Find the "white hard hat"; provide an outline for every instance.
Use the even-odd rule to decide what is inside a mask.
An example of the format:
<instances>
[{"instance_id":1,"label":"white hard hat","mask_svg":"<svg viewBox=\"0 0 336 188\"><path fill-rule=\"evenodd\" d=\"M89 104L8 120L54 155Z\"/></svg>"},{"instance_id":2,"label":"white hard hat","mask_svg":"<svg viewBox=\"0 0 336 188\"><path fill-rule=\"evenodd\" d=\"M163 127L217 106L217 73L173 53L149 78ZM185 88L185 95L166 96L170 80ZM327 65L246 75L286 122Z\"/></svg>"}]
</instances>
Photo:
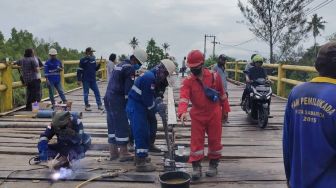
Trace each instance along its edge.
<instances>
[{"instance_id":1,"label":"white hard hat","mask_svg":"<svg viewBox=\"0 0 336 188\"><path fill-rule=\"evenodd\" d=\"M57 50L53 48L52 47L49 51L49 55L57 55Z\"/></svg>"},{"instance_id":2,"label":"white hard hat","mask_svg":"<svg viewBox=\"0 0 336 188\"><path fill-rule=\"evenodd\" d=\"M165 59L161 60L161 63L164 65L166 69L169 73L169 75L172 75L175 70L176 72L176 66L174 62L172 60L168 59Z\"/></svg>"},{"instance_id":3,"label":"white hard hat","mask_svg":"<svg viewBox=\"0 0 336 188\"><path fill-rule=\"evenodd\" d=\"M144 64L147 60L147 53L142 49L139 48L135 49L133 54L138 61L140 61L141 64Z\"/></svg>"}]
</instances>

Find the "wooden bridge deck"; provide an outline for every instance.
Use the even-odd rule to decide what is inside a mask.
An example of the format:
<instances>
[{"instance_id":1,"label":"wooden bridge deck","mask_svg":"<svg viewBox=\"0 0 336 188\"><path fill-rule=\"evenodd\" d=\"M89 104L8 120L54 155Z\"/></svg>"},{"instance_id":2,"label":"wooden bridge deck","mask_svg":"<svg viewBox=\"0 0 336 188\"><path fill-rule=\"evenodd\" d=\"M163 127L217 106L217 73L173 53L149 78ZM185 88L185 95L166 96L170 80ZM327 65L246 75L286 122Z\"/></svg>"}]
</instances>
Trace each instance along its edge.
<instances>
[{"instance_id":1,"label":"wooden bridge deck","mask_svg":"<svg viewBox=\"0 0 336 188\"><path fill-rule=\"evenodd\" d=\"M269 126L264 130L258 128L249 122L246 115L240 108L239 104L242 91L244 86L237 86L229 83L229 97L232 111L229 115L229 122L223 126L222 143L224 147L218 176L214 178L208 178L204 177L200 182L195 183L190 187L230 187L228 188L253 187L263 188L270 187L275 188L282 187L286 187L283 166L281 138L282 140L282 127L285 104L285 100L273 97L271 107L271 113L274 117L269 120ZM6 177L12 170L23 170L37 167L28 164L28 159L37 154L36 146L40 134L51 120L47 119L14 118L13 114L21 114L24 112L16 112L0 118L0 179ZM126 181L130 177L144 174L135 173L133 163L122 163L105 160L108 155L107 144L106 114L103 114L95 108L94 102L94 98L91 94L89 98L93 107L93 112L83 112L83 121L86 132L90 134L93 138L92 147L87 153L87 157L80 162L79 166L82 171L96 175L100 174L108 170L119 169L126 169L129 171L114 180ZM75 180L59 181L51 184L47 179L46 174L47 170L43 169L42 170L24 171L13 173L4 184L0 185L4 187L74 187L82 181ZM132 187L137 188L144 187L148 188L160 186L157 178L162 168L162 155L151 155L152 161L158 166L159 171L148 174L155 178L153 183L114 182L98 181L92 182L84 187ZM184 127L179 125L175 127L177 144L188 145L190 140L190 122ZM67 94L68 100L73 101L73 111L84 111L82 95L82 90L78 90ZM158 118L159 129L156 144L160 146L165 144L160 118ZM106 89L106 83L100 83L100 90L103 97ZM174 87L174 97L178 102L178 87ZM190 172L191 168L190 164L186 164L186 171ZM205 160L203 164L205 170L207 163ZM177 80L176 85L180 85Z\"/></svg>"}]
</instances>

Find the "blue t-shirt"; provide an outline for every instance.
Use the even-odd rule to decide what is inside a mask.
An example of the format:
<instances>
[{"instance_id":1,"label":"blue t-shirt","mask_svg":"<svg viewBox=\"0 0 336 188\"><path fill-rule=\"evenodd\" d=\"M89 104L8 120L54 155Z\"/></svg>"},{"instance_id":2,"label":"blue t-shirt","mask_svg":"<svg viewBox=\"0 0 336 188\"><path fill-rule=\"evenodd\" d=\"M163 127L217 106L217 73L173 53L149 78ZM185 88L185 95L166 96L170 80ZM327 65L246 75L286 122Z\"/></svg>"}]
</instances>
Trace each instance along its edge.
<instances>
[{"instance_id":1,"label":"blue t-shirt","mask_svg":"<svg viewBox=\"0 0 336 188\"><path fill-rule=\"evenodd\" d=\"M58 83L60 82L60 74L62 67L63 69L62 65L61 61L60 61L57 59L51 59L47 60L44 66L44 70L45 76L49 81L49 82Z\"/></svg>"},{"instance_id":2,"label":"blue t-shirt","mask_svg":"<svg viewBox=\"0 0 336 188\"><path fill-rule=\"evenodd\" d=\"M309 82L296 86L292 91L289 97L285 113L283 135L283 151L286 176L291 188L299 188L303 187L322 188L336 187L336 115L335 111L336 107L336 99L335 95L336 87L336 79L332 79L324 77L318 77Z\"/></svg>"}]
</instances>

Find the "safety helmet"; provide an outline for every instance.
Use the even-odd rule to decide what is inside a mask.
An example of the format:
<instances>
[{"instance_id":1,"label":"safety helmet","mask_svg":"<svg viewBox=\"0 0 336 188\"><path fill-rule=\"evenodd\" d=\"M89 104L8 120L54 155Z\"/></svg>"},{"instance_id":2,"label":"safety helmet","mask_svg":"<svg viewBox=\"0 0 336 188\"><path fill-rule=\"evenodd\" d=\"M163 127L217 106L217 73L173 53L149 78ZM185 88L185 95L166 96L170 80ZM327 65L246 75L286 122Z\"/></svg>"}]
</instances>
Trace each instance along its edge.
<instances>
[{"instance_id":1,"label":"safety helmet","mask_svg":"<svg viewBox=\"0 0 336 188\"><path fill-rule=\"evenodd\" d=\"M57 50L53 48L52 47L49 51L49 55L57 55Z\"/></svg>"},{"instance_id":2,"label":"safety helmet","mask_svg":"<svg viewBox=\"0 0 336 188\"><path fill-rule=\"evenodd\" d=\"M170 75L172 75L173 72L176 71L176 66L172 60L168 59L164 59L162 60L161 61L161 62L164 66L165 67L169 74Z\"/></svg>"},{"instance_id":3,"label":"safety helmet","mask_svg":"<svg viewBox=\"0 0 336 188\"><path fill-rule=\"evenodd\" d=\"M190 52L189 53L187 57L187 65L191 68L196 67L204 63L205 59L203 53L199 50L193 50Z\"/></svg>"},{"instance_id":4,"label":"safety helmet","mask_svg":"<svg viewBox=\"0 0 336 188\"><path fill-rule=\"evenodd\" d=\"M147 60L147 56L148 58L147 53L142 49L138 48L136 49L135 49L133 54L136 59L142 64L144 64Z\"/></svg>"},{"instance_id":5,"label":"safety helmet","mask_svg":"<svg viewBox=\"0 0 336 188\"><path fill-rule=\"evenodd\" d=\"M258 55L255 55L252 59L253 64L254 63L259 62L263 63L263 59L264 60L262 56L257 54Z\"/></svg>"}]
</instances>

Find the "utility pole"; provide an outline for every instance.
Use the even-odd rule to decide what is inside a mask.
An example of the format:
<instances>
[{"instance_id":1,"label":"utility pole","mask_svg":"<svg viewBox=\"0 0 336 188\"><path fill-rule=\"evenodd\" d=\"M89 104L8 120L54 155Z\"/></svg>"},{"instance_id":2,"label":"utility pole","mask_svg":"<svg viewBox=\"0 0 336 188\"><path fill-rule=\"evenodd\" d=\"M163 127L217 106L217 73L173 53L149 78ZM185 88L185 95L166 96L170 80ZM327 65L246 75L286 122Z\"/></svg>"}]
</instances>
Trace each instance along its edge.
<instances>
[{"instance_id":1,"label":"utility pole","mask_svg":"<svg viewBox=\"0 0 336 188\"><path fill-rule=\"evenodd\" d=\"M216 36L214 36L213 39L214 39L213 42L213 59L215 56L215 50L216 40Z\"/></svg>"},{"instance_id":2,"label":"utility pole","mask_svg":"<svg viewBox=\"0 0 336 188\"><path fill-rule=\"evenodd\" d=\"M204 57L205 59L206 51L206 41L207 35L205 33L204 38Z\"/></svg>"},{"instance_id":3,"label":"utility pole","mask_svg":"<svg viewBox=\"0 0 336 188\"><path fill-rule=\"evenodd\" d=\"M206 42L207 38L214 38L214 42L215 44L215 40L216 36L214 35L209 35L205 34L204 38L205 36L204 43L204 58L206 58ZM213 50L213 56L214 54L214 48Z\"/></svg>"}]
</instances>

